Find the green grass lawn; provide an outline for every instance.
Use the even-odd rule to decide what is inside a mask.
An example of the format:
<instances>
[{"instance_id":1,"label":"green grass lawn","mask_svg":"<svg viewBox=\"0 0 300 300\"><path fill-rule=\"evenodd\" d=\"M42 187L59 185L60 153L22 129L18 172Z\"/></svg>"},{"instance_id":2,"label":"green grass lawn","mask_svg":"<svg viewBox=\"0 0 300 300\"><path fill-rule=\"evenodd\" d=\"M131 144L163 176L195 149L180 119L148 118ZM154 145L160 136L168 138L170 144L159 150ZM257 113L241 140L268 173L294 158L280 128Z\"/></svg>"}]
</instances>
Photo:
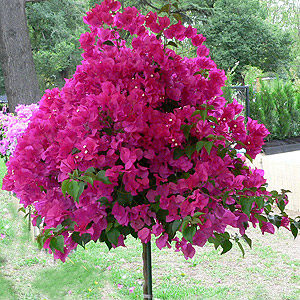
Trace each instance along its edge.
<instances>
[{"instance_id":1,"label":"green grass lawn","mask_svg":"<svg viewBox=\"0 0 300 300\"><path fill-rule=\"evenodd\" d=\"M6 166L4 160L0 159L0 188L2 188L2 181L6 173Z\"/></svg>"},{"instance_id":2,"label":"green grass lawn","mask_svg":"<svg viewBox=\"0 0 300 300\"><path fill-rule=\"evenodd\" d=\"M95 299L100 300L120 300L143 299L142 282L143 277L142 268L142 247L140 243L132 238L127 241L127 247L108 250L105 245L97 243L89 243L85 249L80 247L69 256L65 263L54 261L50 254L38 250L28 231L28 221L23 219L17 211L17 205L15 199L5 192L0 192L0 300L54 300L58 299L75 300ZM204 299L217 300L300 300L300 245L298 239L294 240L287 230L280 230L274 235L261 235L258 230L254 229L249 234L253 240L253 249L247 249L245 259L237 247L228 253L222 256L210 245L198 249L194 258L186 261L181 253L177 253L172 249L164 249L160 251L153 245L152 257L153 263L153 287L154 299L165 300L187 300L191 299L200 300ZM3 163L0 167L0 174L6 172Z\"/></svg>"},{"instance_id":3,"label":"green grass lawn","mask_svg":"<svg viewBox=\"0 0 300 300\"><path fill-rule=\"evenodd\" d=\"M17 212L15 204L7 193L2 192L0 196L0 233L5 234L5 238L0 238L0 299L7 300L14 299L21 300L49 300L64 299L71 300L88 299L119 300L142 299L142 245L134 239L128 239L127 248L119 248L108 251L105 245L97 243L89 243L85 249L80 247L72 253L65 263L54 261L51 255L38 250L27 229L27 220L22 219ZM176 253L171 248L160 251L153 245L153 288L154 298L162 300L174 299L187 300L191 299L232 300L288 300L300 299L300 262L299 258L300 250L298 240L294 241L287 232L283 230L274 235L262 236L254 229L251 233L254 241L254 246L252 250L248 250L244 259L237 247L229 253L222 256L209 245L203 248L199 248L194 258L186 261L181 253ZM128 291L133 287L133 292Z\"/></svg>"}]
</instances>

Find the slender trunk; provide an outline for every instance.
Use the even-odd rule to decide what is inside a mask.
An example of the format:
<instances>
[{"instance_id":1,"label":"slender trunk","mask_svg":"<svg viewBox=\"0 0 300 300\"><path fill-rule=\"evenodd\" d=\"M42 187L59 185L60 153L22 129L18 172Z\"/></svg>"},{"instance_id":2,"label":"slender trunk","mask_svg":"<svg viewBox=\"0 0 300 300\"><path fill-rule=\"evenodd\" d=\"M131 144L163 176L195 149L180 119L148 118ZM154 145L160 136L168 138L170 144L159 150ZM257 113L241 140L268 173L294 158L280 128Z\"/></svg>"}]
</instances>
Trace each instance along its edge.
<instances>
[{"instance_id":1,"label":"slender trunk","mask_svg":"<svg viewBox=\"0 0 300 300\"><path fill-rule=\"evenodd\" d=\"M27 104L36 103L40 98L40 92L36 73L31 48L31 46L25 11L25 0L0 0L0 58L4 79L5 89L8 100L10 112L13 112L17 104Z\"/></svg>"},{"instance_id":2,"label":"slender trunk","mask_svg":"<svg viewBox=\"0 0 300 300\"><path fill-rule=\"evenodd\" d=\"M152 271L151 252L151 242L146 243L148 244L143 244L143 266L144 284L143 288L144 296L144 300L151 300L153 299L152 292Z\"/></svg>"}]
</instances>

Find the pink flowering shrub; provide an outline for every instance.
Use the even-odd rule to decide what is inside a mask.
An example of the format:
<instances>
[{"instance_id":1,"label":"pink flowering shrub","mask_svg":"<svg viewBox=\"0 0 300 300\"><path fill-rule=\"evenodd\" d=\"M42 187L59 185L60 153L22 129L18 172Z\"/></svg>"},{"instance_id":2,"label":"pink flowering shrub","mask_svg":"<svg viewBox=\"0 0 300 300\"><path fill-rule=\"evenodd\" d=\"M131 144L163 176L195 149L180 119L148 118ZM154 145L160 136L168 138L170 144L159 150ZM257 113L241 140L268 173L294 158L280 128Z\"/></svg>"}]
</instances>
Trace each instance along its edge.
<instances>
[{"instance_id":1,"label":"pink flowering shrub","mask_svg":"<svg viewBox=\"0 0 300 300\"><path fill-rule=\"evenodd\" d=\"M0 123L1 131L0 150L1 156L7 159L11 155L12 155L16 147L17 143L17 139L23 134L29 123L31 117L34 112L38 110L38 104L24 105L19 104L15 109L16 115L10 113L6 114L6 113L0 110Z\"/></svg>"},{"instance_id":2,"label":"pink flowering shrub","mask_svg":"<svg viewBox=\"0 0 300 300\"><path fill-rule=\"evenodd\" d=\"M40 102L39 110L35 114L25 133L19 139L15 154L8 163L8 173L4 180L4 189L15 192L25 206L31 205L35 206L34 224L43 224L43 232L38 238L39 243L53 252L55 257L64 260L71 250L92 240L105 242L109 248L123 246L127 236L131 235L146 243L154 238L158 248L175 246L176 251L182 251L187 259L195 254L194 245L203 246L208 241L222 247L224 253L231 248L233 239L240 243L237 236L232 237L226 231L227 227L236 228L249 244L249 239L245 233L250 224L259 225L262 232L274 233L274 225L289 227L289 220L283 212L286 201L285 196L277 194L275 199L267 190L262 170L251 169L237 153L238 149L245 148L247 158L252 159L259 153L268 133L267 129L250 118L245 126L245 118L239 115L243 107L235 101L228 105L222 95L221 89L226 78L224 74L208 56L209 51L203 44L205 39L195 28L183 26L180 21L172 26L168 17L159 17L151 11L146 17L132 6L118 12L121 3L110 0L106 0L87 13L84 20L90 27L90 31L80 37L81 46L84 51L82 64L78 66L74 75L62 89L47 90ZM181 57L168 47L187 38L197 50L197 58ZM281 209L283 216L269 216L275 201ZM133 37L130 46L119 36L124 31L128 31Z\"/></svg>"}]
</instances>

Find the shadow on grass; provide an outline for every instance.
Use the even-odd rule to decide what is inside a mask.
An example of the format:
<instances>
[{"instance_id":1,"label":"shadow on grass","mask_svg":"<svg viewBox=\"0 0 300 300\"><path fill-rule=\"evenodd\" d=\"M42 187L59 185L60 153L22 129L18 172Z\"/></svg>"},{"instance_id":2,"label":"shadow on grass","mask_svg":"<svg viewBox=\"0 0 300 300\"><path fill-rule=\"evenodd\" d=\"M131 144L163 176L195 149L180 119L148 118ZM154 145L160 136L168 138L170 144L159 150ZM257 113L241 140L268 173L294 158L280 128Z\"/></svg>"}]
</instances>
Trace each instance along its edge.
<instances>
[{"instance_id":1,"label":"shadow on grass","mask_svg":"<svg viewBox=\"0 0 300 300\"><path fill-rule=\"evenodd\" d=\"M39 270L36 274L35 280L32 283L32 287L36 290L54 300L59 299L64 299L68 294L72 294L73 296L78 295L78 299L85 299L85 295L90 294L92 289L95 285L95 282L99 283L99 289L101 286L101 282L104 281L100 272L96 268L87 266L81 263L72 264L71 262L67 262L64 264L58 263L58 267L46 270Z\"/></svg>"}]
</instances>

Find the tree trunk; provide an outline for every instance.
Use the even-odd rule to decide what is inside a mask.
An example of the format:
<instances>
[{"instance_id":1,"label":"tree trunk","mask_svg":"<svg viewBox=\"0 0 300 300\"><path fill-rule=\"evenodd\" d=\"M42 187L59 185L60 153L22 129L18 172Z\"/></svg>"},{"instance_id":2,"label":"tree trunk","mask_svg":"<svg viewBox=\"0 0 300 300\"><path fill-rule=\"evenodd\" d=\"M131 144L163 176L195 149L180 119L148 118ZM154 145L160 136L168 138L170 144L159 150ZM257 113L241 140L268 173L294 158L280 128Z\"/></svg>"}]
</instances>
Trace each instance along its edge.
<instances>
[{"instance_id":1,"label":"tree trunk","mask_svg":"<svg viewBox=\"0 0 300 300\"><path fill-rule=\"evenodd\" d=\"M143 255L142 253L143 261L143 266L144 284L143 288L144 296L144 300L151 300L153 299L152 292L152 271L151 252L151 242L149 242L146 244L142 243L143 247Z\"/></svg>"},{"instance_id":2,"label":"tree trunk","mask_svg":"<svg viewBox=\"0 0 300 300\"><path fill-rule=\"evenodd\" d=\"M29 104L38 102L40 98L40 92L36 73L32 54L25 10L25 0L0 0L0 60L4 78L5 90L7 95L10 112L14 112L15 106L18 104Z\"/></svg>"}]
</instances>

